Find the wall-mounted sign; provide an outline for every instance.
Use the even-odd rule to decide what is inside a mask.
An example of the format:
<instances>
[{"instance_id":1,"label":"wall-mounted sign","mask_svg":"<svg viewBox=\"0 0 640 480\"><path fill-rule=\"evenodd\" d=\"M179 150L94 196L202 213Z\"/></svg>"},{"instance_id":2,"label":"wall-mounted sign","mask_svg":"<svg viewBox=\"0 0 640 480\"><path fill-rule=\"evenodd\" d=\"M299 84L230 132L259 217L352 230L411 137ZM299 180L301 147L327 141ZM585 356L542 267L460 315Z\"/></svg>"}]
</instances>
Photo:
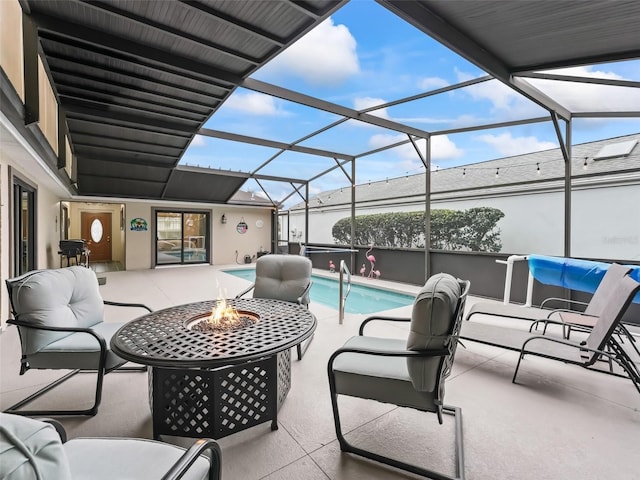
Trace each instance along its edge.
<instances>
[{"instance_id":1,"label":"wall-mounted sign","mask_svg":"<svg viewBox=\"0 0 640 480\"><path fill-rule=\"evenodd\" d=\"M241 221L237 224L236 229L238 233L242 234L246 233L248 229L248 225L244 220L244 218L241 218Z\"/></svg>"},{"instance_id":2,"label":"wall-mounted sign","mask_svg":"<svg viewBox=\"0 0 640 480\"><path fill-rule=\"evenodd\" d=\"M130 221L130 230L133 231L147 231L148 229L147 221L142 218L135 218Z\"/></svg>"}]
</instances>

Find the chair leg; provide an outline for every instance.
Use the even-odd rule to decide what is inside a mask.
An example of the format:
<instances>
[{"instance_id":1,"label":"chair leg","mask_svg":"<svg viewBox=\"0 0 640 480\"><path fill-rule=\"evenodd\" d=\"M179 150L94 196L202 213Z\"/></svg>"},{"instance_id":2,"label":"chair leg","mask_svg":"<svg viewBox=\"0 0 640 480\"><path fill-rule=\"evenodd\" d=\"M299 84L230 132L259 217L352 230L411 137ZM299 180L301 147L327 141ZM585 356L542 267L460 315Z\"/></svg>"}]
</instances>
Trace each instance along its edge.
<instances>
[{"instance_id":1,"label":"chair leg","mask_svg":"<svg viewBox=\"0 0 640 480\"><path fill-rule=\"evenodd\" d=\"M8 408L3 412L20 415L33 416L44 416L48 415L53 416L96 416L101 399L104 372L102 369L97 371L97 377L94 404L91 408L82 410L19 410L19 408L31 402L79 373L85 373L89 371L74 370L39 390L33 394Z\"/></svg>"},{"instance_id":2,"label":"chair leg","mask_svg":"<svg viewBox=\"0 0 640 480\"><path fill-rule=\"evenodd\" d=\"M28 404L79 373L89 373L92 371L76 369L70 372L15 404L4 410L5 413L10 413L18 415L33 416L96 416L101 399L104 375L112 371L146 371L147 366L139 366L137 367L120 367L106 372L102 369L97 371L96 389L93 406L87 409L81 410L18 410L23 406Z\"/></svg>"},{"instance_id":3,"label":"chair leg","mask_svg":"<svg viewBox=\"0 0 640 480\"><path fill-rule=\"evenodd\" d=\"M512 383L517 383L516 381L516 377L519 370L520 364L523 358L524 358L525 352L523 351L521 351L512 380Z\"/></svg>"},{"instance_id":4,"label":"chair leg","mask_svg":"<svg viewBox=\"0 0 640 480\"><path fill-rule=\"evenodd\" d=\"M443 406L443 412L454 416L455 423L456 461L456 476L450 476L421 467L403 462L372 452L368 451L352 445L347 441L342 433L339 415L338 402L338 396L336 392L334 383L330 381L331 398L337 438L339 442L341 451L354 454L418 475L436 480L465 480L463 440L462 431L462 416L460 407Z\"/></svg>"},{"instance_id":5,"label":"chair leg","mask_svg":"<svg viewBox=\"0 0 640 480\"><path fill-rule=\"evenodd\" d=\"M314 336L312 335L306 342L305 344L301 343L296 346L297 352L298 361L300 361L307 350Z\"/></svg>"}]
</instances>

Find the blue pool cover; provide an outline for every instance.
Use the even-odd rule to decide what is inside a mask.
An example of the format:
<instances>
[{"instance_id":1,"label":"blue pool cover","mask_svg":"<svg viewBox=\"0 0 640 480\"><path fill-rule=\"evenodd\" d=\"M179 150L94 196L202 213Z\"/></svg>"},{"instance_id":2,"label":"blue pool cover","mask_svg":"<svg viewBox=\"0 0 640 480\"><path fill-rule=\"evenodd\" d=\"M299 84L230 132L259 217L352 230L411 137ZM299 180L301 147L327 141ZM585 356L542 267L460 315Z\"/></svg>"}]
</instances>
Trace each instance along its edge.
<instances>
[{"instance_id":1,"label":"blue pool cover","mask_svg":"<svg viewBox=\"0 0 640 480\"><path fill-rule=\"evenodd\" d=\"M534 278L543 284L563 287L569 289L591 293L595 291L610 264L605 262L601 262L568 258L537 255L528 255L528 267ZM636 266L628 265L632 269L630 276L640 283L640 266ZM640 303L640 293L634 299L634 303Z\"/></svg>"}]
</instances>

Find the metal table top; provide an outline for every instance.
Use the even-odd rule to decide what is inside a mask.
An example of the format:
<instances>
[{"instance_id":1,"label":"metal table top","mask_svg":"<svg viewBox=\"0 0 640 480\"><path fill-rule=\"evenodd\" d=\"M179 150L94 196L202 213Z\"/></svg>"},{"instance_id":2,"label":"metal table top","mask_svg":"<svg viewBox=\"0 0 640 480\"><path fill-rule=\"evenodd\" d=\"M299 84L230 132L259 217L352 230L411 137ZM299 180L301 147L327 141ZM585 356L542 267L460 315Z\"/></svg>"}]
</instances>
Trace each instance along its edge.
<instances>
[{"instance_id":1,"label":"metal table top","mask_svg":"<svg viewBox=\"0 0 640 480\"><path fill-rule=\"evenodd\" d=\"M111 349L120 357L139 364L162 367L190 367L211 368L240 363L280 352L298 344L312 335L316 327L316 318L305 306L278 300L254 298L226 300L227 304L240 311L247 311L258 315L259 319L255 324L233 331L205 332L188 329L185 324L194 318L210 312L221 300L211 300L181 305L160 310L132 320L118 330L111 340Z\"/></svg>"}]
</instances>

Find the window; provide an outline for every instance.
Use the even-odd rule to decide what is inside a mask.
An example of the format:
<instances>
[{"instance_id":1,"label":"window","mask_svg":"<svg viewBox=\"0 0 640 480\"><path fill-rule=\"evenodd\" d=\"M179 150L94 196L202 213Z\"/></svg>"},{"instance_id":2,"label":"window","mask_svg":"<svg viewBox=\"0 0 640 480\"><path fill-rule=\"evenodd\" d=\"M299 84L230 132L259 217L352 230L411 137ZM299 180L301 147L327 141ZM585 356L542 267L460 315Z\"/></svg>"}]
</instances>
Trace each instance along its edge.
<instances>
[{"instance_id":1,"label":"window","mask_svg":"<svg viewBox=\"0 0 640 480\"><path fill-rule=\"evenodd\" d=\"M177 264L210 263L210 251L209 224L210 214L206 212L157 211L155 220L156 232L156 265Z\"/></svg>"},{"instance_id":2,"label":"window","mask_svg":"<svg viewBox=\"0 0 640 480\"><path fill-rule=\"evenodd\" d=\"M14 177L13 184L13 255L14 259L13 266L15 276L23 274L36 268L36 260L35 249L36 243L35 238L36 192L34 188Z\"/></svg>"}]
</instances>

